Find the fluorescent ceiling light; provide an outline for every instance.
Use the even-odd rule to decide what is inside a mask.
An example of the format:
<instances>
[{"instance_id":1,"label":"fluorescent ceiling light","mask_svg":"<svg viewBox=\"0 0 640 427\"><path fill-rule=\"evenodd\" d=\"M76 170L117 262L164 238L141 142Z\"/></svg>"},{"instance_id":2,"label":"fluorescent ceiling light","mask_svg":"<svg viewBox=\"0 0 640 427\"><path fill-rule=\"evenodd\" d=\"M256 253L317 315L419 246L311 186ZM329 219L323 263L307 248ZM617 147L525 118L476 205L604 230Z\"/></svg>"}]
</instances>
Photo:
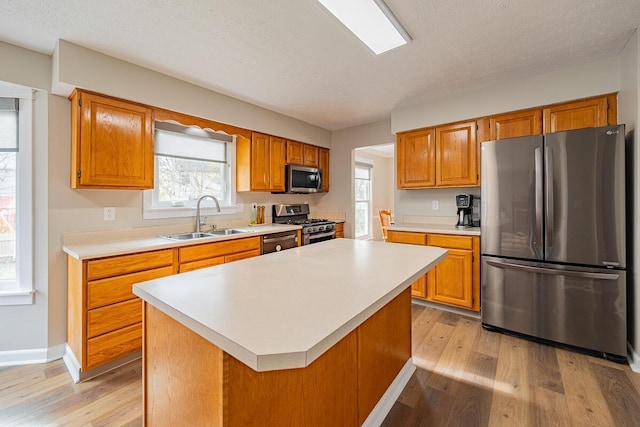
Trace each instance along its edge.
<instances>
[{"instance_id":1,"label":"fluorescent ceiling light","mask_svg":"<svg viewBox=\"0 0 640 427\"><path fill-rule=\"evenodd\" d=\"M375 53L379 54L408 43L411 39L382 0L317 0Z\"/></svg>"}]
</instances>

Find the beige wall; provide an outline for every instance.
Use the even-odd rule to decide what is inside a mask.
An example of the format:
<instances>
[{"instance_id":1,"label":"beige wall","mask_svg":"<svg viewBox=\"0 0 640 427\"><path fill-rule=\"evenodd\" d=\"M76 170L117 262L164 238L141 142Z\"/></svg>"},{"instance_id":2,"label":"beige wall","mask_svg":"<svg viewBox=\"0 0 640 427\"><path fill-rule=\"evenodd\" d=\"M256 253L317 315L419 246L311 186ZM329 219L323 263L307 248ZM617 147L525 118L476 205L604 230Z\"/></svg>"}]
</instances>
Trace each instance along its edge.
<instances>
[{"instance_id":1,"label":"beige wall","mask_svg":"<svg viewBox=\"0 0 640 427\"><path fill-rule=\"evenodd\" d=\"M346 213L345 230L345 237L352 237L354 233L354 193L354 176L353 169L355 158L354 149L369 146L395 143L395 136L390 133L390 119L333 132L332 137L330 157L330 192L321 196L318 201L318 210L330 212L340 211Z\"/></svg>"},{"instance_id":2,"label":"beige wall","mask_svg":"<svg viewBox=\"0 0 640 427\"><path fill-rule=\"evenodd\" d=\"M54 53L54 69L52 87L55 94L67 96L74 86L118 97L217 121L304 142L326 147L330 147L331 141L330 131L240 100L173 78L161 73L154 71L60 40Z\"/></svg>"},{"instance_id":3,"label":"beige wall","mask_svg":"<svg viewBox=\"0 0 640 427\"><path fill-rule=\"evenodd\" d=\"M603 94L617 92L619 87L619 70L618 57L615 56L607 59L530 77L480 89L456 94L442 99L408 107L398 108L392 112L392 133L396 132L463 120L570 100Z\"/></svg>"}]
</instances>

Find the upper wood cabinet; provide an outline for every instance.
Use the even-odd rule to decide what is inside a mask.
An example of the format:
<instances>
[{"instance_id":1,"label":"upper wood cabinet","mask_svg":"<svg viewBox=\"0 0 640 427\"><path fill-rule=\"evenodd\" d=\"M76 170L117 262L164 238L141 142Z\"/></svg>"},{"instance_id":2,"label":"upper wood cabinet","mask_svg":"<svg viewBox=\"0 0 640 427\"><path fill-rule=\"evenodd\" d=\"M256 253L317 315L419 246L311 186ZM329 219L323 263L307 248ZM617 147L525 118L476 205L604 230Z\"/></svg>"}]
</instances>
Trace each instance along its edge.
<instances>
[{"instance_id":1,"label":"upper wood cabinet","mask_svg":"<svg viewBox=\"0 0 640 427\"><path fill-rule=\"evenodd\" d=\"M436 128L436 186L475 186L479 185L478 163L476 133L476 121L461 123Z\"/></svg>"},{"instance_id":2,"label":"upper wood cabinet","mask_svg":"<svg viewBox=\"0 0 640 427\"><path fill-rule=\"evenodd\" d=\"M304 144L296 141L286 140L286 164L293 164L302 165L304 161L304 152L303 148Z\"/></svg>"},{"instance_id":3,"label":"upper wood cabinet","mask_svg":"<svg viewBox=\"0 0 640 427\"><path fill-rule=\"evenodd\" d=\"M428 129L422 129L398 134L397 141L397 185L399 189L405 189L439 187L454 187L475 186L479 185L478 156L476 133L477 123L473 121Z\"/></svg>"},{"instance_id":4,"label":"upper wood cabinet","mask_svg":"<svg viewBox=\"0 0 640 427\"><path fill-rule=\"evenodd\" d=\"M522 111L498 115L490 117L489 134L489 140L497 140L509 138L542 134L542 109L533 109Z\"/></svg>"},{"instance_id":5,"label":"upper wood cabinet","mask_svg":"<svg viewBox=\"0 0 640 427\"><path fill-rule=\"evenodd\" d=\"M576 129L612 125L617 123L616 95L610 95L551 106L543 109L544 121L544 133L558 132Z\"/></svg>"},{"instance_id":6,"label":"upper wood cabinet","mask_svg":"<svg viewBox=\"0 0 640 427\"><path fill-rule=\"evenodd\" d=\"M236 181L237 191L271 191L276 192L285 191L285 175L286 143L284 139L264 134L253 132L251 139L238 135L236 139L237 150L236 157Z\"/></svg>"},{"instance_id":7,"label":"upper wood cabinet","mask_svg":"<svg viewBox=\"0 0 640 427\"><path fill-rule=\"evenodd\" d=\"M330 159L330 150L325 148L319 148L319 167L322 171L322 178L323 180L322 185L322 189L324 193L329 191Z\"/></svg>"},{"instance_id":8,"label":"upper wood cabinet","mask_svg":"<svg viewBox=\"0 0 640 427\"><path fill-rule=\"evenodd\" d=\"M79 90L75 90L70 97L71 103L72 136L71 147L71 188L153 189L154 168L153 131L153 116L151 108L147 106Z\"/></svg>"},{"instance_id":9,"label":"upper wood cabinet","mask_svg":"<svg viewBox=\"0 0 640 427\"><path fill-rule=\"evenodd\" d=\"M307 144L304 144L304 154L303 165L313 167L319 167L319 147Z\"/></svg>"},{"instance_id":10,"label":"upper wood cabinet","mask_svg":"<svg viewBox=\"0 0 640 427\"><path fill-rule=\"evenodd\" d=\"M423 129L414 131L398 134L397 139L397 188L404 189L432 187L436 185L435 172L435 129Z\"/></svg>"},{"instance_id":11,"label":"upper wood cabinet","mask_svg":"<svg viewBox=\"0 0 640 427\"><path fill-rule=\"evenodd\" d=\"M290 140L286 140L286 163L291 164L302 165L312 167L319 167L319 147L312 145Z\"/></svg>"}]
</instances>

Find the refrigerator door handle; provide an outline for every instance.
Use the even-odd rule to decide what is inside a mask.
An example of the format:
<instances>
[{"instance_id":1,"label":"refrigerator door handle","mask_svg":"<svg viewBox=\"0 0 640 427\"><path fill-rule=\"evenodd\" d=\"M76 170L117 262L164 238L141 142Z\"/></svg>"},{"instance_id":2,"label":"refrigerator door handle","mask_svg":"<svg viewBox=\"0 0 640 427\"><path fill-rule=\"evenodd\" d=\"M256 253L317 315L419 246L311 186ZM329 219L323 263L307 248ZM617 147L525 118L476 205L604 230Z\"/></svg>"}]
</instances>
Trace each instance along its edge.
<instances>
[{"instance_id":1,"label":"refrigerator door handle","mask_svg":"<svg viewBox=\"0 0 640 427\"><path fill-rule=\"evenodd\" d=\"M549 252L553 246L554 222L553 218L554 214L554 184L553 153L551 147L547 146L545 149L545 177L546 179L545 184L546 188L545 213L546 237L546 247Z\"/></svg>"},{"instance_id":2,"label":"refrigerator door handle","mask_svg":"<svg viewBox=\"0 0 640 427\"><path fill-rule=\"evenodd\" d=\"M541 256L543 241L542 209L543 203L543 188L542 157L541 148L536 148L534 153L535 167L534 173L535 175L535 220L534 241L533 241L535 253L539 256Z\"/></svg>"},{"instance_id":3,"label":"refrigerator door handle","mask_svg":"<svg viewBox=\"0 0 640 427\"><path fill-rule=\"evenodd\" d=\"M558 275L567 276L590 279L605 280L616 280L619 278L619 274L613 273L597 273L577 271L555 269L517 264L502 261L490 260L486 260L486 263L497 268L504 268L551 275Z\"/></svg>"}]
</instances>

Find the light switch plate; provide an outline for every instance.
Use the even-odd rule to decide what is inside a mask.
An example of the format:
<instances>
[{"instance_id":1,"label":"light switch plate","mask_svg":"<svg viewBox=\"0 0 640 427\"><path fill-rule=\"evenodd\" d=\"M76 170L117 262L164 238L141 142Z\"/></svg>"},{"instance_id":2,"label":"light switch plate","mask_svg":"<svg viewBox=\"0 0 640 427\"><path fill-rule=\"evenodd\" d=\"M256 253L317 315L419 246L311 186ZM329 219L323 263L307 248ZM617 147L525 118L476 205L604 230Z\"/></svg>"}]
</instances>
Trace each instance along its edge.
<instances>
[{"instance_id":1,"label":"light switch plate","mask_svg":"<svg viewBox=\"0 0 640 427\"><path fill-rule=\"evenodd\" d=\"M438 200L434 200L433 202L432 200L432 210L438 210L439 208L439 202Z\"/></svg>"},{"instance_id":2,"label":"light switch plate","mask_svg":"<svg viewBox=\"0 0 640 427\"><path fill-rule=\"evenodd\" d=\"M115 220L115 214L116 216L115 207L104 207L104 221L111 221Z\"/></svg>"}]
</instances>

